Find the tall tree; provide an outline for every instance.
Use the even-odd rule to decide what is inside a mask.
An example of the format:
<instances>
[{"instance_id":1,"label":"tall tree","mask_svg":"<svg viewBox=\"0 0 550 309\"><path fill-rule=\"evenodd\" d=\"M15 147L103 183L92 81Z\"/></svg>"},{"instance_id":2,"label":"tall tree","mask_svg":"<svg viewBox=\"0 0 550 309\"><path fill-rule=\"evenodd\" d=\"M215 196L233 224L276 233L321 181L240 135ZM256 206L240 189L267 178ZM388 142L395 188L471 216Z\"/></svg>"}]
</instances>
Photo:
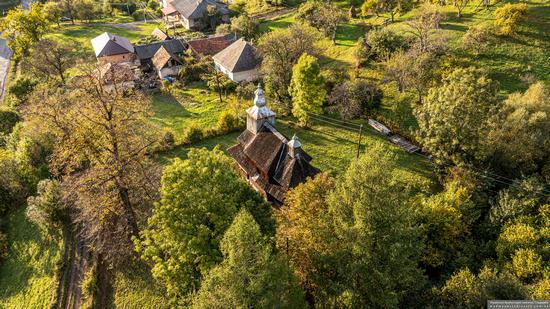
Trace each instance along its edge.
<instances>
[{"instance_id":1,"label":"tall tree","mask_svg":"<svg viewBox=\"0 0 550 309\"><path fill-rule=\"evenodd\" d=\"M328 198L330 217L335 229L335 237L331 240L337 243L339 247L334 253L338 267L339 282L350 307L398 307L407 294L421 287L423 283L422 272L417 266L420 259L422 244L419 233L419 228L414 221L414 211L409 201L410 193L406 183L395 174L398 157L388 152L382 144L373 144L365 155L353 162Z\"/></svg>"},{"instance_id":2,"label":"tall tree","mask_svg":"<svg viewBox=\"0 0 550 309\"><path fill-rule=\"evenodd\" d=\"M290 96L287 90L290 84L292 73L292 67L303 53L316 54L317 49L315 43L318 37L318 31L310 26L302 25L294 25L288 28L277 30L268 33L261 37L259 41L259 50L263 58L261 69L265 75L265 81L267 90L270 95L274 96L277 102L287 111L291 111Z\"/></svg>"},{"instance_id":3,"label":"tall tree","mask_svg":"<svg viewBox=\"0 0 550 309\"><path fill-rule=\"evenodd\" d=\"M491 128L488 135L488 141L500 163L499 168L503 168L511 174L528 173L539 171L550 164L550 137L545 133L550 131L550 90L541 82L532 85L523 93L513 93L505 101L500 111L491 123Z\"/></svg>"},{"instance_id":4,"label":"tall tree","mask_svg":"<svg viewBox=\"0 0 550 309\"><path fill-rule=\"evenodd\" d=\"M160 202L154 205L153 213L148 222L148 226L142 233L142 241L137 243L137 249L144 259L153 262L152 274L165 283L171 296L175 297L180 304L186 302L190 293L198 291L203 277L217 264L223 260L220 250L220 241L239 209L246 208L254 215L262 230L269 235L274 233L274 223L270 216L271 207L231 169L231 160L219 150L193 149L188 154L188 160L177 160L165 169L162 181Z\"/></svg>"},{"instance_id":5,"label":"tall tree","mask_svg":"<svg viewBox=\"0 0 550 309\"><path fill-rule=\"evenodd\" d=\"M301 5L297 13L296 18L303 21L320 30L335 43L337 28L339 24L347 20L347 15L340 8L329 2L325 2L310 0Z\"/></svg>"},{"instance_id":6,"label":"tall tree","mask_svg":"<svg viewBox=\"0 0 550 309\"><path fill-rule=\"evenodd\" d=\"M62 43L58 41L47 39L42 39L31 49L30 56L26 58L28 63L37 75L40 76L46 80L54 79L58 79L62 84L66 84L66 70L70 68L75 62L75 58L72 52L76 48L68 43Z\"/></svg>"},{"instance_id":7,"label":"tall tree","mask_svg":"<svg viewBox=\"0 0 550 309\"><path fill-rule=\"evenodd\" d=\"M320 67L315 57L304 53L298 60L298 61L292 70L292 78L289 89L289 93L291 94L293 106L292 111L293 115L297 117L302 125L306 126L309 119L308 112L320 113L327 94L325 87L325 80L320 71Z\"/></svg>"},{"instance_id":8,"label":"tall tree","mask_svg":"<svg viewBox=\"0 0 550 309\"><path fill-rule=\"evenodd\" d=\"M483 146L483 138L487 131L489 117L497 108L497 85L484 74L475 68L457 68L445 77L441 86L431 88L423 104L417 107L414 112L419 124L419 137L426 150L437 158L456 163L478 163L486 157L486 151Z\"/></svg>"},{"instance_id":9,"label":"tall tree","mask_svg":"<svg viewBox=\"0 0 550 309\"><path fill-rule=\"evenodd\" d=\"M327 240L331 239L334 233L326 199L327 195L332 191L335 185L335 180L326 173L322 173L300 185L288 192L285 198L285 202L279 213L278 219L277 242L281 251L285 251L292 267L302 287L306 293L306 297L311 305L321 306L330 304L330 297L334 297L336 292L332 290L331 274L335 265L330 265L330 255L334 248L335 243Z\"/></svg>"},{"instance_id":10,"label":"tall tree","mask_svg":"<svg viewBox=\"0 0 550 309\"><path fill-rule=\"evenodd\" d=\"M299 289L288 265L274 250L272 246L262 234L258 225L251 214L245 209L241 209L225 233L220 245L224 258L220 265L212 269L206 276L200 289L193 301L193 308L220 308L224 307L241 308L302 308L306 306L302 293Z\"/></svg>"},{"instance_id":11,"label":"tall tree","mask_svg":"<svg viewBox=\"0 0 550 309\"><path fill-rule=\"evenodd\" d=\"M63 13L63 9L61 5L58 3L54 1L50 1L45 3L43 8L43 12L45 19L49 21L51 23L56 23L58 27L60 24L60 17L61 19Z\"/></svg>"},{"instance_id":12,"label":"tall tree","mask_svg":"<svg viewBox=\"0 0 550 309\"><path fill-rule=\"evenodd\" d=\"M0 21L0 30L2 38L7 39L7 44L14 53L13 56L16 62L20 60L27 55L30 48L34 43L38 42L47 31L49 25L42 11L43 6L39 3L32 3L30 10L25 10L20 6L9 11L7 15Z\"/></svg>"},{"instance_id":13,"label":"tall tree","mask_svg":"<svg viewBox=\"0 0 550 309\"><path fill-rule=\"evenodd\" d=\"M126 260L132 251L131 237L139 234L138 221L143 217L148 205L156 199L158 186L158 168L148 157L147 152L157 143L158 139L147 119L151 114L150 101L138 92L119 88L120 83L113 74L114 84L107 88L98 70L92 69L82 76L67 89L44 89L36 93L26 111L31 120L41 121L44 129L51 133L55 140L55 146L50 161L50 169L55 176L63 177L65 198L73 201L78 211L74 220L82 227L83 235L87 242L104 262L116 265Z\"/></svg>"}]
</instances>

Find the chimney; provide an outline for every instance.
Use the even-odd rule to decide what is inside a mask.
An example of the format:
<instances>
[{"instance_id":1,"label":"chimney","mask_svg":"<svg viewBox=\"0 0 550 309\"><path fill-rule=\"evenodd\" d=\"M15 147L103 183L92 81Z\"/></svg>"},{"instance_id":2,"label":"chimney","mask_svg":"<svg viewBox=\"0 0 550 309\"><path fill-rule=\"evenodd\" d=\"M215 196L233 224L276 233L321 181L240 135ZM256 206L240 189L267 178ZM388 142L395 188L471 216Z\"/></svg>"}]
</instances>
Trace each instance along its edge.
<instances>
[{"instance_id":1,"label":"chimney","mask_svg":"<svg viewBox=\"0 0 550 309\"><path fill-rule=\"evenodd\" d=\"M255 92L254 105L246 110L247 114L247 130L255 134L259 132L266 121L272 125L276 124L275 123L275 113L266 106L266 99L261 84L258 84L258 88Z\"/></svg>"}]
</instances>

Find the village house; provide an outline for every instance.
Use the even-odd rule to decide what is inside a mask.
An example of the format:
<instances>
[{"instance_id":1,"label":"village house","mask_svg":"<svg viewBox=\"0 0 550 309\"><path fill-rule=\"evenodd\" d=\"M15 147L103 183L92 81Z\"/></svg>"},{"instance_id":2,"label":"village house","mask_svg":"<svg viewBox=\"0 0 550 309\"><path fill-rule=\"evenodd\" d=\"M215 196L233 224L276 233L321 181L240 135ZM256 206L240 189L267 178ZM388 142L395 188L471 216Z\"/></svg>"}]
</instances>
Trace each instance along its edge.
<instances>
[{"instance_id":1,"label":"village house","mask_svg":"<svg viewBox=\"0 0 550 309\"><path fill-rule=\"evenodd\" d=\"M164 47L160 47L154 56L152 60L153 65L160 79L162 79L168 76L176 76L182 68L183 64L180 58L169 51Z\"/></svg>"},{"instance_id":2,"label":"village house","mask_svg":"<svg viewBox=\"0 0 550 309\"><path fill-rule=\"evenodd\" d=\"M295 135L289 140L275 129L275 113L266 106L266 100L262 89L259 84L255 94L254 105L246 110L247 114L247 128L238 138L238 144L228 149L228 153L234 158L240 168L241 175L261 194L276 207L282 205L286 192L290 189L305 181L309 177L313 177L321 171L310 164L311 158L301 147L301 143Z\"/></svg>"},{"instance_id":3,"label":"village house","mask_svg":"<svg viewBox=\"0 0 550 309\"><path fill-rule=\"evenodd\" d=\"M135 52L133 44L126 38L106 32L91 40L92 45L97 59L100 64L110 63L135 62Z\"/></svg>"},{"instance_id":4,"label":"village house","mask_svg":"<svg viewBox=\"0 0 550 309\"><path fill-rule=\"evenodd\" d=\"M229 22L229 11L226 4L213 0L174 0L165 4L163 1L164 6L161 10L165 20L168 24L174 27L180 25L189 30L198 28L201 21L207 13L208 6L215 6L221 16L223 22Z\"/></svg>"},{"instance_id":5,"label":"village house","mask_svg":"<svg viewBox=\"0 0 550 309\"><path fill-rule=\"evenodd\" d=\"M182 39L170 39L161 41L148 44L140 45L135 46L135 50L138 61L139 60L141 67L143 71L148 71L154 69L152 60L156 53L162 48L166 49L169 53L177 56L182 57L186 51L188 47L187 43Z\"/></svg>"},{"instance_id":6,"label":"village house","mask_svg":"<svg viewBox=\"0 0 550 309\"><path fill-rule=\"evenodd\" d=\"M228 76L228 78L235 82L250 81L256 80L260 77L259 70L260 60L257 54L256 48L253 45L241 38L220 52L213 56L216 69Z\"/></svg>"}]
</instances>

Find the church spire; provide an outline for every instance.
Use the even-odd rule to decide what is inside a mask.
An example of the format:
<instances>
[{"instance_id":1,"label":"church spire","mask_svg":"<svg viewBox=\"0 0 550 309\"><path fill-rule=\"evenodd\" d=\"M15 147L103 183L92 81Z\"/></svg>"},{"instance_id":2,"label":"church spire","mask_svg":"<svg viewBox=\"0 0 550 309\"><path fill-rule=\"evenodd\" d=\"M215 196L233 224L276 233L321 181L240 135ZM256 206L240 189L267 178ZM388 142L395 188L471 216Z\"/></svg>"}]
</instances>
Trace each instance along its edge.
<instances>
[{"instance_id":1,"label":"church spire","mask_svg":"<svg viewBox=\"0 0 550 309\"><path fill-rule=\"evenodd\" d=\"M265 97L264 92L261 86L261 83L258 83L257 88L255 92L254 105L258 107L262 107L266 105L266 101Z\"/></svg>"},{"instance_id":2,"label":"church spire","mask_svg":"<svg viewBox=\"0 0 550 309\"><path fill-rule=\"evenodd\" d=\"M274 126L275 122L275 113L266 106L266 99L260 83L255 92L254 105L246 110L247 114L247 130L255 134L259 132L265 122L267 122Z\"/></svg>"}]
</instances>

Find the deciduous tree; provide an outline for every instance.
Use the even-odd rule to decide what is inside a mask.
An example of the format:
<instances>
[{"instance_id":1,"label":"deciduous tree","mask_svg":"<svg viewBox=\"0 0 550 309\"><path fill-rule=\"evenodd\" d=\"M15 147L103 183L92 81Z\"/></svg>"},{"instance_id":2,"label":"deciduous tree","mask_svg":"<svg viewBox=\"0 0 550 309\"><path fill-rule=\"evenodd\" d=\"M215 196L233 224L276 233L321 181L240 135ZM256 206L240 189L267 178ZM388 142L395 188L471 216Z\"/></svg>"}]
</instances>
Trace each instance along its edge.
<instances>
[{"instance_id":1,"label":"deciduous tree","mask_svg":"<svg viewBox=\"0 0 550 309\"><path fill-rule=\"evenodd\" d=\"M25 10L20 6L9 11L7 15L0 21L0 32L2 32L2 38L7 39L7 44L14 53L13 56L16 62L18 61L28 54L28 51L33 44L39 41L48 29L48 22L44 16L42 3L32 3L30 10Z\"/></svg>"},{"instance_id":2,"label":"deciduous tree","mask_svg":"<svg viewBox=\"0 0 550 309\"><path fill-rule=\"evenodd\" d=\"M315 55L317 50L315 44L319 36L317 30L309 26L303 25L293 25L286 29L275 30L266 34L259 39L259 50L263 59L261 69L265 75L266 89L286 111L290 111L292 106L290 103L290 96L288 91L292 74L292 67L303 53L307 53L311 55Z\"/></svg>"},{"instance_id":3,"label":"deciduous tree","mask_svg":"<svg viewBox=\"0 0 550 309\"><path fill-rule=\"evenodd\" d=\"M287 257L302 287L306 292L307 298L311 304L321 306L330 304L330 297L336 297L333 288L334 281L333 268L337 265L331 265L331 256L336 244L332 240L334 233L326 200L327 196L333 189L336 181L328 174L322 173L291 190L287 193L284 204L280 211L278 218L277 243L280 250L287 253Z\"/></svg>"},{"instance_id":4,"label":"deciduous tree","mask_svg":"<svg viewBox=\"0 0 550 309\"><path fill-rule=\"evenodd\" d=\"M90 69L67 89L46 89L36 93L26 111L27 118L42 122L43 129L54 135L55 145L50 161L50 170L55 176L63 178L65 198L74 202L77 212L74 219L82 229L82 236L103 261L116 266L125 261L132 253L132 243L130 238L139 236L138 222L143 218L148 205L156 199L158 187L158 168L149 158L147 153L158 142L158 138L147 119L151 114L150 101L140 94L129 89L120 89L120 81L114 73L111 78L112 84L108 88L105 80L97 69Z\"/></svg>"},{"instance_id":5,"label":"deciduous tree","mask_svg":"<svg viewBox=\"0 0 550 309\"><path fill-rule=\"evenodd\" d=\"M289 90L290 95L291 93L293 106L292 111L293 115L297 117L302 125L306 126L309 118L308 112L318 113L322 112L322 106L326 97L325 80L320 71L320 67L315 57L304 53L300 58L292 70L292 78Z\"/></svg>"},{"instance_id":6,"label":"deciduous tree","mask_svg":"<svg viewBox=\"0 0 550 309\"><path fill-rule=\"evenodd\" d=\"M425 149L437 158L456 163L478 163L486 157L486 151L483 146L483 139L488 129L488 119L497 107L497 85L480 71L474 68L458 68L443 78L443 83L439 86L430 89L424 103L416 108L414 112L419 124L419 137Z\"/></svg>"},{"instance_id":7,"label":"deciduous tree","mask_svg":"<svg viewBox=\"0 0 550 309\"><path fill-rule=\"evenodd\" d=\"M220 250L220 241L239 209L246 208L255 218L266 235L274 235L274 221L270 218L271 207L231 169L231 160L218 149L211 151L204 149L190 150L186 160L177 160L165 168L162 181L160 202L154 205L152 215L148 221L148 226L142 233L142 240L136 243L138 251L144 259L153 263L152 273L155 277L165 283L171 296L181 304L187 302L189 294L199 290L203 277L207 275L213 267L222 261L222 254Z\"/></svg>"},{"instance_id":8,"label":"deciduous tree","mask_svg":"<svg viewBox=\"0 0 550 309\"><path fill-rule=\"evenodd\" d=\"M46 80L54 79L58 79L62 84L66 84L66 70L75 64L75 58L73 54L75 47L67 43L62 43L54 40L46 39L42 39L33 47L27 60L28 63L37 75L42 77Z\"/></svg>"}]
</instances>

